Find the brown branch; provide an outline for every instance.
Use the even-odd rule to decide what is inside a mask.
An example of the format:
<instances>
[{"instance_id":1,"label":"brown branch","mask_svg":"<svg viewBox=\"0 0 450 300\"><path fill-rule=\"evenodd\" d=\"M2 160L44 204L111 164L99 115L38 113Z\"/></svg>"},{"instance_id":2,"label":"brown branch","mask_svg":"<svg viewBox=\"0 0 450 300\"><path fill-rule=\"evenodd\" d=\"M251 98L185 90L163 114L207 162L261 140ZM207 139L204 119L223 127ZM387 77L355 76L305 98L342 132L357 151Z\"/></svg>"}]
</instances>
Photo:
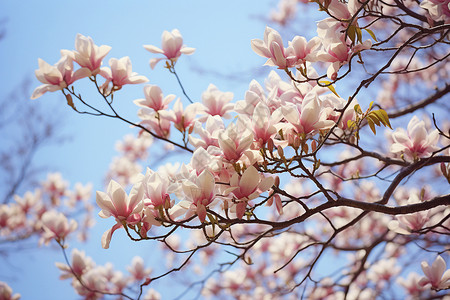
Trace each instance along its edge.
<instances>
[{"instance_id":1,"label":"brown branch","mask_svg":"<svg viewBox=\"0 0 450 300\"><path fill-rule=\"evenodd\" d=\"M411 113L428 105L440 99L445 95L450 92L450 84L446 84L446 86L442 89L436 91L436 93L419 102L412 104L397 111L392 112L388 114L389 118L395 118Z\"/></svg>"}]
</instances>

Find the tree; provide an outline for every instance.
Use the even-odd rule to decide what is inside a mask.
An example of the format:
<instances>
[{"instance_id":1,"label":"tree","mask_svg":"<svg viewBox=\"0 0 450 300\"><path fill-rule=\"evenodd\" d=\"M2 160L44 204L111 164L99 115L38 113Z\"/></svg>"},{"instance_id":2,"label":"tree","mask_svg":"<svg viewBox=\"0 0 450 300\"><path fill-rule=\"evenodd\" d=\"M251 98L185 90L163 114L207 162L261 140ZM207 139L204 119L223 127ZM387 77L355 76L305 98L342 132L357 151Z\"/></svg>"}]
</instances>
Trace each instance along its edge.
<instances>
[{"instance_id":1,"label":"tree","mask_svg":"<svg viewBox=\"0 0 450 300\"><path fill-rule=\"evenodd\" d=\"M63 50L61 59L54 67L40 59L36 76L44 84L35 90L32 97L37 98L48 92L62 91L71 109L79 113L118 119L139 129L136 138L128 138L118 146L123 156L113 164L107 189L95 194L101 217L114 217L116 224L102 236L103 248L109 248L115 230L124 230L132 241L162 243L173 266L160 275L151 275L139 258L132 263L130 279L94 265L82 252L74 250L72 259L59 266L79 294L90 300L111 294L130 299L140 298L149 285L144 298L153 299L159 297L152 287L154 281L167 279L177 271L186 272L199 266L204 273L199 280L189 280L188 291L199 290L204 296L246 298L368 299L375 298L438 298L448 294L450 271L446 270L449 228L450 136L445 98L449 90L448 70L450 15L447 1L329 1L318 1L304 5L316 5L326 18L317 24L317 36L309 40L295 35L286 46L278 31L267 26L263 40L255 39L250 43L255 53L268 59L266 65L273 67L264 87L256 81L251 82L243 100L231 103L233 95L212 85L202 94L202 103L188 95L175 68L181 55L193 54L195 49L185 46L179 30L163 32L161 48L149 44L143 48L158 55L149 61L152 68L164 63L183 91L184 101L172 95L165 96L157 85L144 85L144 98L137 100L139 123L125 118L115 108L116 99L127 85L146 83L147 77L132 72L130 57L109 59L109 67L101 67L102 61L111 49L107 46L96 46L91 38L78 34L74 51ZM190 157L188 164L164 166L156 171L148 167L142 175L137 164L157 139L170 154L180 150ZM272 19L284 25L288 24L297 6L296 1L283 1ZM77 89L77 82L88 77L104 104L98 107ZM63 250L68 232L45 226ZM131 281L139 287L135 292L125 289ZM68 220L59 217L63 227L70 228ZM416 274L420 260L423 275ZM383 137L380 133L384 126L387 131Z\"/></svg>"}]
</instances>

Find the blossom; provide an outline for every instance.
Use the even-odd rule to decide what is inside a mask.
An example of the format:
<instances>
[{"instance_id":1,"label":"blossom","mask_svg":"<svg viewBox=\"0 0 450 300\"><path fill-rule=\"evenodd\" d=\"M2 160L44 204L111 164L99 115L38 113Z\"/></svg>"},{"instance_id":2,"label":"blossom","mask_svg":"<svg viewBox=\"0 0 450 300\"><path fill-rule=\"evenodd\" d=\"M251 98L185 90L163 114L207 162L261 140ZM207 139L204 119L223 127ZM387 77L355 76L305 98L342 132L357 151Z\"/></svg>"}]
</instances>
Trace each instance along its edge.
<instances>
[{"instance_id":1,"label":"blossom","mask_svg":"<svg viewBox=\"0 0 450 300\"><path fill-rule=\"evenodd\" d=\"M277 131L274 125L278 123L283 117L279 109L271 113L269 107L265 103L261 102L256 105L256 106L253 112L252 121L252 127L254 134L254 140L258 142L260 145L264 145L271 137L277 133Z\"/></svg>"},{"instance_id":2,"label":"blossom","mask_svg":"<svg viewBox=\"0 0 450 300\"><path fill-rule=\"evenodd\" d=\"M37 79L44 84L35 89L30 99L35 99L47 92L52 92L64 89L77 80L91 75L91 71L86 68L81 68L74 72L73 63L73 58L68 51L61 51L62 58L53 66L52 66L40 58L38 60L39 68L35 72Z\"/></svg>"},{"instance_id":3,"label":"blossom","mask_svg":"<svg viewBox=\"0 0 450 300\"><path fill-rule=\"evenodd\" d=\"M154 109L156 111L167 109L170 102L175 99L175 95L171 94L164 97L161 88L155 85L146 85L144 88L145 99L139 99L132 101L137 105L141 107Z\"/></svg>"},{"instance_id":4,"label":"blossom","mask_svg":"<svg viewBox=\"0 0 450 300\"><path fill-rule=\"evenodd\" d=\"M109 52L112 47L104 45L100 46L95 45L91 37L87 37L77 33L75 44L76 51L74 51L74 60L82 67L89 69L92 73L92 75L97 75L100 71L100 67L104 58Z\"/></svg>"},{"instance_id":5,"label":"blossom","mask_svg":"<svg viewBox=\"0 0 450 300\"><path fill-rule=\"evenodd\" d=\"M70 278L74 276L80 277L89 270L93 268L95 264L91 258L86 256L84 251L80 251L77 249L72 250L72 260L70 266L63 263L56 262L55 264L62 272L60 279L65 279Z\"/></svg>"},{"instance_id":6,"label":"blossom","mask_svg":"<svg viewBox=\"0 0 450 300\"><path fill-rule=\"evenodd\" d=\"M281 107L282 114L294 129L297 133L310 134L314 133L319 130L323 130L331 128L335 123L331 120L327 120L327 116L320 103L318 96L313 92L307 94L303 100L301 104L295 104L287 103L287 105Z\"/></svg>"},{"instance_id":7,"label":"blossom","mask_svg":"<svg viewBox=\"0 0 450 300\"><path fill-rule=\"evenodd\" d=\"M108 248L113 232L125 224L136 224L141 218L139 214L142 212L144 206L143 199L143 189L140 183L133 186L132 190L128 196L120 184L112 180L111 180L107 188L107 192L97 191L96 198L97 205L102 209L99 213L99 216L103 218L107 218L111 216L115 217L117 223L112 228L105 232L102 238L102 245L104 249Z\"/></svg>"},{"instance_id":8,"label":"blossom","mask_svg":"<svg viewBox=\"0 0 450 300\"><path fill-rule=\"evenodd\" d=\"M315 61L315 57L317 48L321 45L321 41L319 37L315 37L308 42L304 37L300 36L296 36L293 40L289 42L289 46L292 47L293 53L297 60L295 63L296 65L304 63L309 60L310 62Z\"/></svg>"},{"instance_id":9,"label":"blossom","mask_svg":"<svg viewBox=\"0 0 450 300\"><path fill-rule=\"evenodd\" d=\"M123 85L128 84L138 84L143 83L149 81L146 77L138 74L132 71L132 66L130 58L126 56L119 59L115 58L111 58L109 61L110 68L106 67L101 68L99 74L107 80L102 87L106 88L111 81L113 85L113 88L120 89Z\"/></svg>"},{"instance_id":10,"label":"blossom","mask_svg":"<svg viewBox=\"0 0 450 300\"><path fill-rule=\"evenodd\" d=\"M198 113L202 111L202 105L199 103L193 103L189 105L184 109L180 99L176 99L178 100L174 103L173 110L170 111L166 110L160 111L159 114L162 119L165 119L174 123L175 128L177 128L180 132L184 132L187 128L193 125L195 118Z\"/></svg>"},{"instance_id":11,"label":"blossom","mask_svg":"<svg viewBox=\"0 0 450 300\"><path fill-rule=\"evenodd\" d=\"M151 274L152 270L151 268L145 268L144 261L142 257L136 256L132 258L131 266L127 267L127 269L130 273L131 274L134 281L139 281L143 280L148 276Z\"/></svg>"},{"instance_id":12,"label":"blossom","mask_svg":"<svg viewBox=\"0 0 450 300\"><path fill-rule=\"evenodd\" d=\"M274 183L274 177L267 177L262 180L260 175L254 166L250 166L243 172L242 176L236 173L233 174L230 180L230 186L225 192L225 194L232 193L237 199L238 203L236 207L236 213L238 218L242 218L245 212L245 209L247 205L247 202L256 198L263 192L267 191Z\"/></svg>"},{"instance_id":13,"label":"blossom","mask_svg":"<svg viewBox=\"0 0 450 300\"><path fill-rule=\"evenodd\" d=\"M19 300L21 296L20 294L15 294L13 297L12 292L12 290L10 286L7 283L3 282L0 281L0 299L3 300Z\"/></svg>"},{"instance_id":14,"label":"blossom","mask_svg":"<svg viewBox=\"0 0 450 300\"><path fill-rule=\"evenodd\" d=\"M403 128L397 128L395 132L392 135L393 143L390 149L394 154L403 154L406 160L416 160L421 157L425 157L431 155L432 152L438 149L436 146L439 138L439 134L437 130L434 130L430 133L427 132L424 121L420 121L415 115L408 124L406 132Z\"/></svg>"},{"instance_id":15,"label":"blossom","mask_svg":"<svg viewBox=\"0 0 450 300\"><path fill-rule=\"evenodd\" d=\"M183 191L188 201L192 203L189 209L196 212L201 222L204 222L206 217L206 210L207 206L213 202L215 195L215 182L213 174L207 170L203 170L198 177L194 177L192 181L190 180L185 180L182 185Z\"/></svg>"},{"instance_id":16,"label":"blossom","mask_svg":"<svg viewBox=\"0 0 450 300\"><path fill-rule=\"evenodd\" d=\"M450 270L446 270L446 263L441 256L437 256L436 260L432 263L431 267L425 261L420 264L425 275L425 277L422 277L419 281L419 286L424 286L430 284L433 289L445 289L450 287Z\"/></svg>"},{"instance_id":17,"label":"blossom","mask_svg":"<svg viewBox=\"0 0 450 300\"><path fill-rule=\"evenodd\" d=\"M253 132L246 128L242 117L238 117L238 121L239 126L233 123L230 124L225 131L220 133L218 141L220 148L223 151L224 157L226 160L232 163L238 161L244 152L244 151L248 149L253 142Z\"/></svg>"},{"instance_id":18,"label":"blossom","mask_svg":"<svg viewBox=\"0 0 450 300\"><path fill-rule=\"evenodd\" d=\"M148 168L147 169L145 176L142 182L143 188L143 197L145 205L151 205L156 208L161 207L165 207L170 206L170 197L169 182L167 178L162 177L159 173L155 172Z\"/></svg>"},{"instance_id":19,"label":"blossom","mask_svg":"<svg viewBox=\"0 0 450 300\"><path fill-rule=\"evenodd\" d=\"M183 44L183 39L178 29L175 29L170 32L164 31L162 35L162 49L152 45L144 45L145 49L152 53L161 54L165 55L167 59L174 63L175 63L182 54L190 55L195 52L195 48L187 47ZM150 60L150 65L152 70L158 62L164 58L155 58Z\"/></svg>"},{"instance_id":20,"label":"blossom","mask_svg":"<svg viewBox=\"0 0 450 300\"><path fill-rule=\"evenodd\" d=\"M291 55L292 48L286 49L284 48L282 39L279 33L275 30L269 27L266 27L264 35L264 41L259 39L253 39L251 42L251 46L254 51L260 56L268 58L265 65L272 66L278 66L279 69L284 69L289 68L294 66L297 59L295 56Z\"/></svg>"},{"instance_id":21,"label":"blossom","mask_svg":"<svg viewBox=\"0 0 450 300\"><path fill-rule=\"evenodd\" d=\"M420 3L420 7L427 10L433 20L438 21L444 21L444 23L450 23L450 1L448 0L425 0Z\"/></svg>"},{"instance_id":22,"label":"blossom","mask_svg":"<svg viewBox=\"0 0 450 300\"><path fill-rule=\"evenodd\" d=\"M54 238L58 241L62 241L72 232L76 230L77 226L76 220L71 219L70 222L63 213L52 210L44 213L41 218L42 223L44 231L42 235L42 239L41 241L47 244L50 240Z\"/></svg>"},{"instance_id":23,"label":"blossom","mask_svg":"<svg viewBox=\"0 0 450 300\"><path fill-rule=\"evenodd\" d=\"M202 127L202 123L198 121L195 122L193 126L193 133L194 133L200 136L200 138L197 138L192 135L193 134L189 135L189 142L196 148L202 147L206 150L210 145L218 147L219 146L218 141L218 137L219 133L223 131L224 129L223 119L216 115L217 116L208 116L205 123L205 128Z\"/></svg>"},{"instance_id":24,"label":"blossom","mask_svg":"<svg viewBox=\"0 0 450 300\"><path fill-rule=\"evenodd\" d=\"M231 118L230 112L234 109L234 104L229 103L233 98L233 92L223 92L218 89L214 84L210 84L205 92L202 93L202 100L204 107L204 111L209 115L213 116L217 115L223 118Z\"/></svg>"},{"instance_id":25,"label":"blossom","mask_svg":"<svg viewBox=\"0 0 450 300\"><path fill-rule=\"evenodd\" d=\"M388 228L398 233L408 235L413 231L417 231L423 228L428 221L430 212L429 210L427 211L419 211L414 213L396 216L397 220L394 220L388 223ZM421 203L420 199L418 198L417 194L411 194L407 202L408 205L416 204L417 203Z\"/></svg>"}]
</instances>

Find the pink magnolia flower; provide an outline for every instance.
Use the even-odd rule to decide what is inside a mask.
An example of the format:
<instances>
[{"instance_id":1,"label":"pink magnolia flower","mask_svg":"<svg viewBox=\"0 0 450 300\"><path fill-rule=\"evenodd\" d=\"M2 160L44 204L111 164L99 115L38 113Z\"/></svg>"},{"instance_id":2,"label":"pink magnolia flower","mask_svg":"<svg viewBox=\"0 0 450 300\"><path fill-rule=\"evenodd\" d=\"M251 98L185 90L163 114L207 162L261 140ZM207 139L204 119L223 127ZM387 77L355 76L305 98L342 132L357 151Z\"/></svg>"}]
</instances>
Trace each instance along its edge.
<instances>
[{"instance_id":1,"label":"pink magnolia flower","mask_svg":"<svg viewBox=\"0 0 450 300\"><path fill-rule=\"evenodd\" d=\"M116 150L126 157L128 157L132 161L141 160L145 160L148 156L148 149L153 142L153 137L148 134L143 134L136 137L131 134L129 134L124 137L122 141L118 141L115 146Z\"/></svg>"},{"instance_id":2,"label":"pink magnolia flower","mask_svg":"<svg viewBox=\"0 0 450 300\"><path fill-rule=\"evenodd\" d=\"M272 113L267 105L260 101L256 106L253 112L252 121L252 127L254 134L254 140L258 142L261 145L265 145L270 138L277 133L277 129L274 125L280 122L283 116L280 109L277 110Z\"/></svg>"},{"instance_id":3,"label":"pink magnolia flower","mask_svg":"<svg viewBox=\"0 0 450 300\"><path fill-rule=\"evenodd\" d=\"M414 272L410 272L412 273L409 273L407 278L405 279L402 277L397 278L396 282L403 287L410 296L415 297L412 299L419 299L420 294L425 290L424 287L420 286L419 283L420 279L420 275Z\"/></svg>"},{"instance_id":4,"label":"pink magnolia flower","mask_svg":"<svg viewBox=\"0 0 450 300\"><path fill-rule=\"evenodd\" d=\"M102 86L105 90L111 81L114 89L120 89L123 85L128 84L138 84L143 83L149 81L146 77L138 74L132 71L132 66L130 58L126 56L119 59L115 58L112 58L109 60L110 68L106 67L101 68L99 74L104 77L107 81Z\"/></svg>"},{"instance_id":5,"label":"pink magnolia flower","mask_svg":"<svg viewBox=\"0 0 450 300\"><path fill-rule=\"evenodd\" d=\"M195 52L195 48L186 47L183 43L183 39L178 29L175 29L170 32L164 31L162 35L162 49L152 45L144 45L145 49L152 53L161 54L165 55L167 59L174 63L175 63L182 54L190 55ZM150 60L150 65L152 70L158 62L164 58L155 58Z\"/></svg>"},{"instance_id":6,"label":"pink magnolia flower","mask_svg":"<svg viewBox=\"0 0 450 300\"><path fill-rule=\"evenodd\" d=\"M62 58L53 66L50 65L41 59L38 60L39 68L35 72L37 79L44 84L35 89L30 99L35 99L47 92L52 92L62 90L70 85L77 80L91 75L91 71L86 68L81 68L74 72L73 63L73 58L68 51L61 51Z\"/></svg>"},{"instance_id":7,"label":"pink magnolia flower","mask_svg":"<svg viewBox=\"0 0 450 300\"><path fill-rule=\"evenodd\" d=\"M155 208L161 207L168 208L172 206L170 197L169 180L163 177L157 172L152 171L151 169L147 168L145 176L142 182L143 188L143 197L145 205L150 205Z\"/></svg>"},{"instance_id":8,"label":"pink magnolia flower","mask_svg":"<svg viewBox=\"0 0 450 300\"><path fill-rule=\"evenodd\" d=\"M421 229L425 226L429 219L430 210L426 211L420 211L415 213L396 216L397 221L396 219L388 223L388 228L398 233L407 235L411 234L412 231L416 231ZM417 195L418 194L411 194L407 202L408 205L419 203L421 202Z\"/></svg>"},{"instance_id":9,"label":"pink magnolia flower","mask_svg":"<svg viewBox=\"0 0 450 300\"><path fill-rule=\"evenodd\" d=\"M199 138L195 137L191 134L189 137L189 142L196 148L203 147L201 148L207 149L210 145L214 146L219 147L218 138L219 133L223 131L225 127L223 123L223 119L218 116L208 116L205 123L205 128L202 127L202 123L197 120L194 124L194 128L193 133L199 135Z\"/></svg>"},{"instance_id":10,"label":"pink magnolia flower","mask_svg":"<svg viewBox=\"0 0 450 300\"><path fill-rule=\"evenodd\" d=\"M237 172L233 174L230 180L230 187L224 191L225 194L232 193L236 199L237 203L236 208L236 213L238 218L242 218L245 212L245 209L247 205L247 202L256 198L262 193L266 191L273 185L274 181L274 177L267 177L262 179L259 173L254 166L249 166L244 172L241 177Z\"/></svg>"},{"instance_id":11,"label":"pink magnolia flower","mask_svg":"<svg viewBox=\"0 0 450 300\"><path fill-rule=\"evenodd\" d=\"M117 222L113 227L105 232L102 238L102 245L105 249L109 248L109 245L113 232L124 225L131 224L135 224L140 221L141 217L140 214L144 208L143 197L143 188L140 183L133 186L129 196L126 193L122 186L113 180L111 180L107 188L107 192L97 191L96 196L96 201L98 205L102 210L99 213L99 217L106 218L113 216Z\"/></svg>"},{"instance_id":12,"label":"pink magnolia flower","mask_svg":"<svg viewBox=\"0 0 450 300\"><path fill-rule=\"evenodd\" d=\"M238 117L238 126L234 123L229 124L226 130L219 134L219 138L218 140L220 148L223 152L225 160L231 163L238 161L241 157L245 150L249 149L249 148L253 142L253 132L246 127L242 117Z\"/></svg>"},{"instance_id":13,"label":"pink magnolia flower","mask_svg":"<svg viewBox=\"0 0 450 300\"><path fill-rule=\"evenodd\" d=\"M446 289L450 287L450 270L446 270L446 263L441 256L437 256L436 260L433 262L431 267L425 261L420 264L425 275L425 277L422 277L419 281L419 286L424 286L430 284L433 289Z\"/></svg>"},{"instance_id":14,"label":"pink magnolia flower","mask_svg":"<svg viewBox=\"0 0 450 300\"><path fill-rule=\"evenodd\" d=\"M151 274L152 270L151 268L145 268L144 260L140 256L136 256L132 258L131 266L127 267L127 269L130 273L132 276L133 281L141 281L143 280Z\"/></svg>"},{"instance_id":15,"label":"pink magnolia flower","mask_svg":"<svg viewBox=\"0 0 450 300\"><path fill-rule=\"evenodd\" d=\"M196 115L202 112L204 107L199 103L193 103L189 105L184 109L180 99L176 99L178 100L174 103L173 110L169 111L170 110L163 110L159 112L161 118L165 119L174 123L175 128L181 132L185 132L187 128L193 125Z\"/></svg>"},{"instance_id":16,"label":"pink magnolia flower","mask_svg":"<svg viewBox=\"0 0 450 300\"><path fill-rule=\"evenodd\" d=\"M251 46L254 51L260 56L268 58L265 65L272 66L276 66L280 69L284 69L289 68L294 66L297 59L292 53L292 48L285 49L283 45L282 39L279 33L275 30L269 27L266 27L264 35L264 41L259 39L253 39L251 42Z\"/></svg>"},{"instance_id":17,"label":"pink magnolia flower","mask_svg":"<svg viewBox=\"0 0 450 300\"><path fill-rule=\"evenodd\" d=\"M63 213L52 210L44 213L41 218L42 226L44 230L41 242L44 242L46 245L52 239L59 241L64 241L67 236L72 232L76 230L77 226L76 220L71 219L70 222Z\"/></svg>"},{"instance_id":18,"label":"pink magnolia flower","mask_svg":"<svg viewBox=\"0 0 450 300\"><path fill-rule=\"evenodd\" d=\"M94 76L100 72L100 67L104 58L109 52L112 47L104 45L100 46L95 45L91 37L87 37L77 33L75 44L76 51L74 51L74 59L80 66L89 69Z\"/></svg>"},{"instance_id":19,"label":"pink magnolia flower","mask_svg":"<svg viewBox=\"0 0 450 300\"><path fill-rule=\"evenodd\" d=\"M21 296L20 294L16 294L14 295L12 294L12 290L10 286L7 283L3 282L0 281L0 299L3 300L19 300Z\"/></svg>"},{"instance_id":20,"label":"pink magnolia flower","mask_svg":"<svg viewBox=\"0 0 450 300\"><path fill-rule=\"evenodd\" d=\"M450 23L450 0L425 0L420 3L420 7L427 10L431 17L434 21L444 21L444 23Z\"/></svg>"},{"instance_id":21,"label":"pink magnolia flower","mask_svg":"<svg viewBox=\"0 0 450 300\"><path fill-rule=\"evenodd\" d=\"M285 26L290 20L294 19L297 12L297 0L281 0L278 4L278 11L273 10L270 15L271 20L278 23L283 26Z\"/></svg>"},{"instance_id":22,"label":"pink magnolia flower","mask_svg":"<svg viewBox=\"0 0 450 300\"><path fill-rule=\"evenodd\" d=\"M214 84L210 84L205 92L202 93L202 101L204 106L204 110L207 115L215 116L216 115L220 116L223 118L231 118L230 112L234 109L234 104L230 103L233 98L233 92L223 92L218 89Z\"/></svg>"},{"instance_id":23,"label":"pink magnolia flower","mask_svg":"<svg viewBox=\"0 0 450 300\"><path fill-rule=\"evenodd\" d=\"M78 294L85 297L83 299L100 299L104 296L100 291L108 291L107 285L109 280L107 280L99 267L88 270L83 276L82 281L82 285L79 280L74 280L72 283L73 287Z\"/></svg>"},{"instance_id":24,"label":"pink magnolia flower","mask_svg":"<svg viewBox=\"0 0 450 300\"><path fill-rule=\"evenodd\" d=\"M298 133L309 134L313 134L319 130L323 130L331 128L335 123L331 120L327 120L327 113L323 110L318 97L314 92L311 92L306 95L301 104L294 104L288 103L284 106L281 107L282 114L289 123L295 130Z\"/></svg>"},{"instance_id":25,"label":"pink magnolia flower","mask_svg":"<svg viewBox=\"0 0 450 300\"><path fill-rule=\"evenodd\" d=\"M295 65L306 63L304 62L308 61L312 62L316 60L316 53L318 48L321 44L321 40L317 37L312 38L309 42L304 37L300 36L296 36L293 40L289 42L289 46L293 49L293 54L296 58Z\"/></svg>"},{"instance_id":26,"label":"pink magnolia flower","mask_svg":"<svg viewBox=\"0 0 450 300\"><path fill-rule=\"evenodd\" d=\"M406 132L403 128L398 128L392 135L393 143L390 149L392 153L399 154L403 154L406 160L416 160L421 157L425 157L431 155L432 152L438 149L436 145L439 138L439 134L437 130L434 130L430 133L427 132L424 121L420 121L415 115L408 124Z\"/></svg>"},{"instance_id":27,"label":"pink magnolia flower","mask_svg":"<svg viewBox=\"0 0 450 300\"><path fill-rule=\"evenodd\" d=\"M190 211L195 211L200 221L204 223L206 216L206 207L213 202L215 195L215 180L213 175L209 170L204 170L198 177L194 177L192 181L190 180L185 180L182 185L183 191L187 199L191 204L189 208Z\"/></svg>"},{"instance_id":28,"label":"pink magnolia flower","mask_svg":"<svg viewBox=\"0 0 450 300\"><path fill-rule=\"evenodd\" d=\"M42 201L42 195L40 190L36 190L35 193L33 193L29 191L26 192L23 197L16 195L13 196L15 200L23 212L25 214L26 214L39 203Z\"/></svg>"},{"instance_id":29,"label":"pink magnolia flower","mask_svg":"<svg viewBox=\"0 0 450 300\"><path fill-rule=\"evenodd\" d=\"M77 249L73 249L72 254L71 267L63 263L56 262L55 264L57 268L61 270L62 274L61 273L60 279L72 278L74 275L80 277L89 270L95 267L95 263L91 258L86 256L84 251L80 251Z\"/></svg>"},{"instance_id":30,"label":"pink magnolia flower","mask_svg":"<svg viewBox=\"0 0 450 300\"><path fill-rule=\"evenodd\" d=\"M153 85L146 85L144 88L145 99L140 99L134 100L135 104L141 107L154 109L156 111L163 110L168 108L168 104L176 98L176 96L172 94L168 95L165 98L159 86Z\"/></svg>"},{"instance_id":31,"label":"pink magnolia flower","mask_svg":"<svg viewBox=\"0 0 450 300\"><path fill-rule=\"evenodd\" d=\"M147 108L143 108L138 111L138 117L143 120L139 123L157 135L161 137L167 138L170 136L171 128L171 121L166 117L169 115L165 114L162 115L158 112L156 112Z\"/></svg>"}]
</instances>

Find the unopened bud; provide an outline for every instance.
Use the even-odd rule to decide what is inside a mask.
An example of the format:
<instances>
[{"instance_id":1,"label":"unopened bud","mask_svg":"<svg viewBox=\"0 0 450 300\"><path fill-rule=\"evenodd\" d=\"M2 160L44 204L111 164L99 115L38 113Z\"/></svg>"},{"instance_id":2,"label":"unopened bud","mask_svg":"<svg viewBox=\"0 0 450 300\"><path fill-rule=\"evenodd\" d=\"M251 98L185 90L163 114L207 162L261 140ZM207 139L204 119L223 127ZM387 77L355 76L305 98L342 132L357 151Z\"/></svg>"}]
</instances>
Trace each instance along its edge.
<instances>
[{"instance_id":1,"label":"unopened bud","mask_svg":"<svg viewBox=\"0 0 450 300\"><path fill-rule=\"evenodd\" d=\"M317 144L315 140L314 139L311 143L311 148L313 152L315 152L317 148Z\"/></svg>"},{"instance_id":2,"label":"unopened bud","mask_svg":"<svg viewBox=\"0 0 450 300\"><path fill-rule=\"evenodd\" d=\"M281 158L284 157L284 153L283 149L280 145L277 147L277 151L280 158L281 156Z\"/></svg>"},{"instance_id":3,"label":"unopened bud","mask_svg":"<svg viewBox=\"0 0 450 300\"><path fill-rule=\"evenodd\" d=\"M279 176L276 176L274 182L274 186L279 187L280 181L280 180Z\"/></svg>"}]
</instances>

